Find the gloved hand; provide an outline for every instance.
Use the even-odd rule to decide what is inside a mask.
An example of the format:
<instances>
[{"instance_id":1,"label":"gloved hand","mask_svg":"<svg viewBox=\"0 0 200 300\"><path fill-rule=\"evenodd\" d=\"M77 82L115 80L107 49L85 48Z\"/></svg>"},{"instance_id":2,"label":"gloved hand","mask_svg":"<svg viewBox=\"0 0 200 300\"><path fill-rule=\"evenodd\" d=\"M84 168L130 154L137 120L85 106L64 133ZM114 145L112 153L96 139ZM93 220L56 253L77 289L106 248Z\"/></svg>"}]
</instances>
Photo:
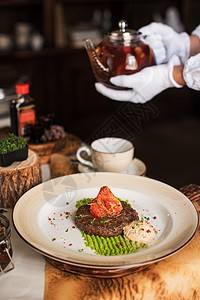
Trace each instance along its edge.
<instances>
[{"instance_id":1,"label":"gloved hand","mask_svg":"<svg viewBox=\"0 0 200 300\"><path fill-rule=\"evenodd\" d=\"M193 56L188 59L184 66L183 73L183 77L185 81L187 86L192 89L199 90L200 90L200 53L198 54Z\"/></svg>"},{"instance_id":2,"label":"gloved hand","mask_svg":"<svg viewBox=\"0 0 200 300\"><path fill-rule=\"evenodd\" d=\"M200 40L200 25L199 25L192 31L191 35L196 35Z\"/></svg>"},{"instance_id":3,"label":"gloved hand","mask_svg":"<svg viewBox=\"0 0 200 300\"><path fill-rule=\"evenodd\" d=\"M144 42L148 44L152 49L155 57L156 63L156 64L160 64L167 59L167 56L166 49L161 36L157 33L151 33L153 34L144 37Z\"/></svg>"},{"instance_id":4,"label":"gloved hand","mask_svg":"<svg viewBox=\"0 0 200 300\"><path fill-rule=\"evenodd\" d=\"M154 22L150 24L139 29L139 31L145 36L146 34L146 40L152 48L156 57L156 60L162 63L166 63L171 57L174 54L178 56L183 64L184 64L187 59L189 58L190 48L190 39L189 35L185 32L181 33L178 33L171 28L170 26L159 23ZM162 57L163 55L159 53L158 49L151 43L151 39L153 42L153 35L152 37L150 36L156 33L159 34L162 38L163 43L166 49L166 56L163 61Z\"/></svg>"},{"instance_id":5,"label":"gloved hand","mask_svg":"<svg viewBox=\"0 0 200 300\"><path fill-rule=\"evenodd\" d=\"M131 88L131 90L118 90L107 87L100 83L96 83L95 86L97 91L107 97L114 100L123 101L128 101L136 103L144 103L151 99L158 94L164 90L171 87L175 87L179 88L181 87L173 78L173 67L180 64L180 59L174 54L167 64L164 64L145 68L139 72L132 75L122 75L110 78L111 83L117 86Z\"/></svg>"}]
</instances>

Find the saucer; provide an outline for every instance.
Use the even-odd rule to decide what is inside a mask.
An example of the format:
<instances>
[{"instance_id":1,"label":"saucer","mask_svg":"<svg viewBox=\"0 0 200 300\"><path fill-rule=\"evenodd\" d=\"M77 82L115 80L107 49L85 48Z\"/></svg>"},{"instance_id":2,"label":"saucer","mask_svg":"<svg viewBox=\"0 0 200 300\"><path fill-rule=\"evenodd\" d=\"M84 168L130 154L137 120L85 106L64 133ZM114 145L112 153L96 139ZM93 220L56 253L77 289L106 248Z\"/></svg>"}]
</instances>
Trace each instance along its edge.
<instances>
[{"instance_id":1,"label":"saucer","mask_svg":"<svg viewBox=\"0 0 200 300\"><path fill-rule=\"evenodd\" d=\"M142 161L137 158L134 158L127 169L124 171L120 173L124 174L128 174L141 176L145 176L146 174L146 165ZM94 172L94 169L88 166L84 165L80 163L78 165L78 169L80 173L83 173ZM96 172L98 172L97 170Z\"/></svg>"}]
</instances>

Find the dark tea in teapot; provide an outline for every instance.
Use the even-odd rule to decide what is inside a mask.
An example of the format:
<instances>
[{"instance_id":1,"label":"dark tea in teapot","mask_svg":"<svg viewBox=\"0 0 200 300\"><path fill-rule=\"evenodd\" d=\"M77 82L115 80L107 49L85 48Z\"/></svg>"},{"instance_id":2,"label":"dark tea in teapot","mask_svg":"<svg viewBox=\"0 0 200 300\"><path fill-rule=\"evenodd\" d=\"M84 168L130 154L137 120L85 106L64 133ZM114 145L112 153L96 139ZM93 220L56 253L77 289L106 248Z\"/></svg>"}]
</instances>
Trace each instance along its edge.
<instances>
[{"instance_id":1,"label":"dark tea in teapot","mask_svg":"<svg viewBox=\"0 0 200 300\"><path fill-rule=\"evenodd\" d=\"M127 46L122 45L117 47L109 43L103 42L96 48L96 53L103 65L109 68L109 78L114 76L121 75L126 75L133 74L148 66L152 66L155 65L155 61L153 52L149 46L141 42L136 46L133 45ZM101 81L101 78L98 79Z\"/></svg>"},{"instance_id":2,"label":"dark tea in teapot","mask_svg":"<svg viewBox=\"0 0 200 300\"><path fill-rule=\"evenodd\" d=\"M142 69L146 67L155 65L155 60L153 52L151 48L147 45L142 37L141 33L133 30L125 30L126 24L123 20L119 22L120 30L111 32L110 34L106 35L104 39L95 49L92 43L89 39L85 41L85 46L89 56L93 70L95 76L97 80L107 85L114 87L110 82L110 78L114 76L121 75L129 75L138 72Z\"/></svg>"}]
</instances>

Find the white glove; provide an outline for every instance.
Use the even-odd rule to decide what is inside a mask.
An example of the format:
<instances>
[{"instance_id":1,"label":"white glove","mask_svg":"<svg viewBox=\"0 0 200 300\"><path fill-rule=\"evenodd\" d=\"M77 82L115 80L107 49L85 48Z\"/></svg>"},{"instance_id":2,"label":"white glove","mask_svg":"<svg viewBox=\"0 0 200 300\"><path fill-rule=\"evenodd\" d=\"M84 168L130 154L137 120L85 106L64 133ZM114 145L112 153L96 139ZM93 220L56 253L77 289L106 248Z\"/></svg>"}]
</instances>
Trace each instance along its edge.
<instances>
[{"instance_id":1,"label":"white glove","mask_svg":"<svg viewBox=\"0 0 200 300\"><path fill-rule=\"evenodd\" d=\"M167 57L166 54L166 49L162 40L162 38L159 34L155 33L152 34L147 36L144 36L144 42L148 44L151 48L153 51L155 57L156 63L156 64L160 64L164 62L162 61L165 61Z\"/></svg>"},{"instance_id":2,"label":"white glove","mask_svg":"<svg viewBox=\"0 0 200 300\"><path fill-rule=\"evenodd\" d=\"M180 65L180 59L174 55L167 64L164 64L156 66L148 67L144 69L139 72L132 75L122 75L110 78L111 83L117 86L131 88L131 90L118 90L107 87L100 83L96 83L95 86L97 91L107 97L114 100L123 101L128 101L136 103L144 103L151 99L158 94L164 90L171 87L175 87L179 88L183 86L181 86L174 81L173 76L173 67L176 65Z\"/></svg>"},{"instance_id":3,"label":"white glove","mask_svg":"<svg viewBox=\"0 0 200 300\"><path fill-rule=\"evenodd\" d=\"M189 56L190 50L190 39L189 35L185 32L181 33L178 33L171 28L170 26L159 23L154 22L150 24L139 29L140 32L144 35L149 36L149 41L147 38L147 41L152 48L156 57L156 61L161 61L161 63L166 63L170 59L173 54L178 55L182 63L185 63ZM160 56L160 54L158 50L153 44L151 46L151 35L156 33L159 34L162 38L162 40L166 50L166 56L164 60L162 60L162 56Z\"/></svg>"},{"instance_id":4,"label":"white glove","mask_svg":"<svg viewBox=\"0 0 200 300\"><path fill-rule=\"evenodd\" d=\"M188 87L196 90L200 90L200 53L196 55L189 58L185 64L184 66L183 73L183 77Z\"/></svg>"},{"instance_id":5,"label":"white glove","mask_svg":"<svg viewBox=\"0 0 200 300\"><path fill-rule=\"evenodd\" d=\"M195 35L198 36L199 40L200 38L200 25L199 25L192 31L191 35Z\"/></svg>"}]
</instances>

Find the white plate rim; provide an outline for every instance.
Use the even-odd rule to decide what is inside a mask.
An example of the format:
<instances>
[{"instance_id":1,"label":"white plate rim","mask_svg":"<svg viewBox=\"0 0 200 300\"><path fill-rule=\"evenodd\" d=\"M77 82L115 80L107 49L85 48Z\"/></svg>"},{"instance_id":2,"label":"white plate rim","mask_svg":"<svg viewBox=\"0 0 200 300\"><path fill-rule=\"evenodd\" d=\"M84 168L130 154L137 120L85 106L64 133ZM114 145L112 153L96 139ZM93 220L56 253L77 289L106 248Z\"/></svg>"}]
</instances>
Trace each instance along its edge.
<instances>
[{"instance_id":1,"label":"white plate rim","mask_svg":"<svg viewBox=\"0 0 200 300\"><path fill-rule=\"evenodd\" d=\"M79 178L86 181L88 177L83 174L76 174L64 176L57 178L41 184L33 188L24 194L18 201L15 206L13 210L13 223L16 230L19 235L27 244L40 253L52 259L60 262L77 266L82 267L104 269L121 269L145 265L153 263L161 260L170 256L174 254L186 246L191 240L194 236L197 230L199 222L199 216L197 211L195 207L190 200L179 191L172 187L164 183L149 178L126 174L108 173L98 172L100 173L89 173L94 182L97 182L101 178L107 179L112 178L111 183L118 179L121 183L122 177L125 181L129 180L133 180L134 184L142 183L143 184L152 184L159 187L159 189L167 191L175 195L188 205L192 211L194 215L193 216L195 219L192 225L192 230L191 234L187 236L185 242L175 246L174 250L159 256L150 259L146 259L142 261L135 262L130 259L125 264L117 261L118 262L113 263L116 257L112 257L108 263L104 264L99 264L92 262L76 261L57 256L52 253L50 249L42 249L38 247L30 240L25 236L23 231L20 227L20 222L19 215L22 215L23 205L27 200L29 198L34 195L32 202L34 202L35 197L40 193L44 185L48 185L50 183L54 183L59 185L59 181L65 180L66 178L69 179L69 176L79 182ZM135 254L129 254L129 257L134 257ZM124 257L124 255L120 255L120 257Z\"/></svg>"}]
</instances>

